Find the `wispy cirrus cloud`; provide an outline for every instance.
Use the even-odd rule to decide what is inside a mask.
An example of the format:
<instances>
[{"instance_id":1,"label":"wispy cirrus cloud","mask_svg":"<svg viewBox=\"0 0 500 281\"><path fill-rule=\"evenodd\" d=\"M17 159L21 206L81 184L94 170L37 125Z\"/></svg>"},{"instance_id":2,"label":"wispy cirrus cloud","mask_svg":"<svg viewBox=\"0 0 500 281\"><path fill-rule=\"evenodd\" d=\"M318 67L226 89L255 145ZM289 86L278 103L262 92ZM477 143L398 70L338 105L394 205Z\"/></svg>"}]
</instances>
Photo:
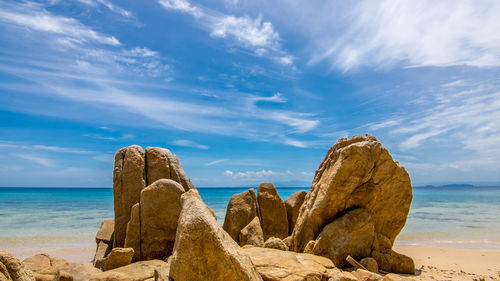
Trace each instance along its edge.
<instances>
[{"instance_id":1,"label":"wispy cirrus cloud","mask_svg":"<svg viewBox=\"0 0 500 281\"><path fill-rule=\"evenodd\" d=\"M55 165L54 161L50 159L44 157L36 156L38 155L24 154L16 154L17 157L24 159L42 166L47 167L54 167Z\"/></svg>"},{"instance_id":2,"label":"wispy cirrus cloud","mask_svg":"<svg viewBox=\"0 0 500 281\"><path fill-rule=\"evenodd\" d=\"M129 11L118 6L107 0L78 0L79 2L89 6L96 7L99 5L101 5L105 7L111 11L120 15L128 18L133 17L133 13Z\"/></svg>"},{"instance_id":3,"label":"wispy cirrus cloud","mask_svg":"<svg viewBox=\"0 0 500 281\"><path fill-rule=\"evenodd\" d=\"M0 142L0 148L16 149L29 150L39 150L53 152L72 153L83 154L87 154L91 153L91 151L74 148L47 145L35 144L25 144L9 142Z\"/></svg>"},{"instance_id":4,"label":"wispy cirrus cloud","mask_svg":"<svg viewBox=\"0 0 500 281\"><path fill-rule=\"evenodd\" d=\"M195 5L186 0L158 0L159 4L167 10L190 14L200 23L202 28L207 29L211 37L231 39L236 42L236 46L252 51L255 56L268 58L277 63L286 66L292 66L295 58L282 49L280 36L270 21L263 21L261 15L256 18L252 18L246 15L242 16L236 16L219 12L214 10Z\"/></svg>"},{"instance_id":5,"label":"wispy cirrus cloud","mask_svg":"<svg viewBox=\"0 0 500 281\"><path fill-rule=\"evenodd\" d=\"M197 143L191 140L182 139L180 140L176 140L171 142L171 144L178 146L187 147L193 148L200 149L204 150L209 149L209 146Z\"/></svg>"},{"instance_id":6,"label":"wispy cirrus cloud","mask_svg":"<svg viewBox=\"0 0 500 281\"><path fill-rule=\"evenodd\" d=\"M464 1L458 2L450 0L437 2L428 0L420 1L360 1L353 5L343 6L339 17L331 17L325 26L340 27L334 37L325 34L326 37L315 41L315 52L310 60L311 64L326 61L330 63L332 67L345 72L363 67L385 68L400 65L407 67L436 66L500 66L500 33L496 31L500 29L500 3L493 1L484 2L478 1Z\"/></svg>"},{"instance_id":7,"label":"wispy cirrus cloud","mask_svg":"<svg viewBox=\"0 0 500 281\"><path fill-rule=\"evenodd\" d=\"M69 44L80 44L88 42L93 42L115 46L122 44L115 37L102 34L82 24L73 18L61 16L55 16L44 9L42 5L33 2L17 3L4 2L0 7L0 21L17 25L22 26L28 29L32 29L37 31L64 36L61 40Z\"/></svg>"}]
</instances>

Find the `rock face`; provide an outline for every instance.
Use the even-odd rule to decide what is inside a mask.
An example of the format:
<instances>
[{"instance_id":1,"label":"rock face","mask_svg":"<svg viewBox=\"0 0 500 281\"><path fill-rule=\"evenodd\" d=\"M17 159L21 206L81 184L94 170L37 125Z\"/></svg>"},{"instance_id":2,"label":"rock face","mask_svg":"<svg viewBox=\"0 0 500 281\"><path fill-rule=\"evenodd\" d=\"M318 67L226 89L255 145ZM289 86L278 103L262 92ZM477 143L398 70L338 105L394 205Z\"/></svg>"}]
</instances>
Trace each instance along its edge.
<instances>
[{"instance_id":1,"label":"rock face","mask_svg":"<svg viewBox=\"0 0 500 281\"><path fill-rule=\"evenodd\" d=\"M104 242L108 244L112 244L113 243L114 231L114 220L105 220L101 225L99 230L97 234L96 235L96 242L98 245L100 241Z\"/></svg>"},{"instance_id":2,"label":"rock face","mask_svg":"<svg viewBox=\"0 0 500 281\"><path fill-rule=\"evenodd\" d=\"M404 168L394 161L389 153L374 137L369 135L363 136L358 135L350 139L342 138L329 150L326 157L317 170L310 190L300 210L295 227L292 234L292 245L294 251L303 251L307 243L320 235L326 226L340 219L350 211L356 209L363 209L370 214L374 229L375 237L367 252L376 250L380 253L387 253L406 221L412 198L412 191L410 179ZM391 271L392 267L374 257L379 264L380 269ZM399 257L394 259L386 258L394 263L401 263L403 258ZM335 254L322 252L326 255L335 257Z\"/></svg>"},{"instance_id":3,"label":"rock face","mask_svg":"<svg viewBox=\"0 0 500 281\"><path fill-rule=\"evenodd\" d=\"M305 191L297 191L284 201L285 204L287 215L289 234L291 234L293 230L301 207L304 201L307 194L307 192Z\"/></svg>"},{"instance_id":4,"label":"rock face","mask_svg":"<svg viewBox=\"0 0 500 281\"><path fill-rule=\"evenodd\" d=\"M291 281L314 280L327 280L329 276L328 270L334 268L334 264L329 259L308 254L289 252L272 249L252 247L242 249L243 252L248 255L264 280L282 280Z\"/></svg>"},{"instance_id":5,"label":"rock face","mask_svg":"<svg viewBox=\"0 0 500 281\"><path fill-rule=\"evenodd\" d=\"M27 268L18 260L14 257L8 253L0 250L0 279L4 280L21 281L35 281L35 278L31 270Z\"/></svg>"},{"instance_id":6,"label":"rock face","mask_svg":"<svg viewBox=\"0 0 500 281\"><path fill-rule=\"evenodd\" d=\"M113 174L113 190L114 204L115 226L115 234L114 247L123 247L125 240L127 223L129 222L131 209L133 205L139 202L141 190L146 187L145 162L145 152L141 147L135 145L123 148L116 153Z\"/></svg>"},{"instance_id":7,"label":"rock face","mask_svg":"<svg viewBox=\"0 0 500 281\"><path fill-rule=\"evenodd\" d=\"M357 260L370 256L373 242L375 238L374 225L371 219L369 212L362 208L358 208L333 221L333 222L325 226L319 235L312 250L312 254L328 257L339 267L344 267L349 265L346 261L347 256L350 255Z\"/></svg>"},{"instance_id":8,"label":"rock face","mask_svg":"<svg viewBox=\"0 0 500 281\"><path fill-rule=\"evenodd\" d=\"M242 253L239 247L236 243L219 225L207 206L202 202L197 191L192 189L182 195L182 209L176 235L176 240L173 253L170 259L171 263L170 268L170 278L177 281L190 280L223 280L227 281L236 280L262 280L253 265L249 257Z\"/></svg>"},{"instance_id":9,"label":"rock face","mask_svg":"<svg viewBox=\"0 0 500 281\"><path fill-rule=\"evenodd\" d=\"M240 231L245 227L256 217L258 217L258 209L257 198L253 189L250 189L246 191L238 194L233 195L230 200L227 207L223 228L236 242L239 242Z\"/></svg>"},{"instance_id":10,"label":"rock face","mask_svg":"<svg viewBox=\"0 0 500 281\"><path fill-rule=\"evenodd\" d=\"M163 260L170 256L172 252L174 244L179 215L182 207L180 203L181 196L184 192L183 187L178 183L172 180L164 179L159 179L150 185L141 192L140 214L141 220L141 260L159 259Z\"/></svg>"},{"instance_id":11,"label":"rock face","mask_svg":"<svg viewBox=\"0 0 500 281\"><path fill-rule=\"evenodd\" d=\"M88 264L69 262L60 258L52 258L47 254L37 254L37 255L27 258L22 262L25 266L33 271L33 275L37 281L44 280L50 281L57 280L63 280L84 281L89 280L91 276L101 272L99 269L94 268L92 264Z\"/></svg>"},{"instance_id":12,"label":"rock face","mask_svg":"<svg viewBox=\"0 0 500 281\"><path fill-rule=\"evenodd\" d=\"M104 266L104 270L109 270L128 265L132 262L132 259L134 255L134 250L131 248L113 248L107 258Z\"/></svg>"},{"instance_id":13,"label":"rock face","mask_svg":"<svg viewBox=\"0 0 500 281\"><path fill-rule=\"evenodd\" d=\"M259 247L263 247L264 243L264 238L262 229L260 223L259 217L255 216L253 220L246 226L242 229L239 235L239 245L242 246L247 245L251 245Z\"/></svg>"},{"instance_id":14,"label":"rock face","mask_svg":"<svg viewBox=\"0 0 500 281\"><path fill-rule=\"evenodd\" d=\"M189 179L185 174L184 170L180 164L176 155L171 153L168 149L157 147L146 147L147 171L147 183L151 184L160 179L170 179L179 183L183 187L184 191L188 191L189 189L193 189L194 187Z\"/></svg>"},{"instance_id":15,"label":"rock face","mask_svg":"<svg viewBox=\"0 0 500 281\"><path fill-rule=\"evenodd\" d=\"M261 183L258 188L257 198L260 211L261 224L263 231L265 240L271 237L276 237L282 239L286 238L288 235L288 223L285 205L283 201L272 183Z\"/></svg>"}]
</instances>

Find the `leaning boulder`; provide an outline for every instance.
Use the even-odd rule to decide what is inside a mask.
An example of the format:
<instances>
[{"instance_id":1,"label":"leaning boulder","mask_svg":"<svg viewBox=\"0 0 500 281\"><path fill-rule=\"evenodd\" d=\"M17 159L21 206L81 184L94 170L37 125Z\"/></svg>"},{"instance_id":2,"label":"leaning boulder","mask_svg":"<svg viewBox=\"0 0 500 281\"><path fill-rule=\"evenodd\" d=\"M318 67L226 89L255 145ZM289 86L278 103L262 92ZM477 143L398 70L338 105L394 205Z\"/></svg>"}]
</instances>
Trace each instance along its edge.
<instances>
[{"instance_id":1,"label":"leaning boulder","mask_svg":"<svg viewBox=\"0 0 500 281\"><path fill-rule=\"evenodd\" d=\"M170 179L179 183L183 187L184 191L195 188L194 187L189 179L186 175L183 169L178 160L177 156L167 149L158 147L146 147L147 171L147 182L149 185L153 183L159 179Z\"/></svg>"},{"instance_id":2,"label":"leaning boulder","mask_svg":"<svg viewBox=\"0 0 500 281\"><path fill-rule=\"evenodd\" d=\"M172 180L166 179L159 179L141 191L140 211L141 223L141 260L145 260L158 259L163 260L171 255L174 245L179 215L182 207L180 201L181 196L184 192L183 187L178 183Z\"/></svg>"},{"instance_id":3,"label":"leaning boulder","mask_svg":"<svg viewBox=\"0 0 500 281\"><path fill-rule=\"evenodd\" d=\"M254 267L250 258L241 252L240 248L232 238L219 225L207 206L203 203L196 190L192 189L182 195L181 199L182 203L182 209L179 220L173 254L170 258L171 263L170 268L170 278L177 281L190 280L223 280L227 281L236 280L262 280Z\"/></svg>"},{"instance_id":4,"label":"leaning boulder","mask_svg":"<svg viewBox=\"0 0 500 281\"><path fill-rule=\"evenodd\" d=\"M412 189L410 179L407 172L398 162L393 160L388 151L372 135L358 136L349 139L342 138L328 151L327 155L317 170L309 193L300 211L292 236L293 251L303 251L308 242L318 237L325 227L351 210L358 208L364 209L370 214L376 238L369 249L381 252L391 248L395 239L405 224L412 199ZM375 258L379 264L380 269L390 271L389 267ZM379 241L385 241L382 246Z\"/></svg>"},{"instance_id":5,"label":"leaning boulder","mask_svg":"<svg viewBox=\"0 0 500 281\"><path fill-rule=\"evenodd\" d=\"M294 193L284 201L285 204L287 215L289 234L291 234L293 230L296 223L297 218L299 214L300 208L302 205L304 201L307 194L307 192L305 191L298 191Z\"/></svg>"},{"instance_id":6,"label":"leaning boulder","mask_svg":"<svg viewBox=\"0 0 500 281\"><path fill-rule=\"evenodd\" d=\"M102 269L104 266L106 259L107 255L111 252L112 246L102 241L100 241L97 247L96 252L94 258L93 265L97 268Z\"/></svg>"},{"instance_id":7,"label":"leaning boulder","mask_svg":"<svg viewBox=\"0 0 500 281\"><path fill-rule=\"evenodd\" d=\"M145 152L140 146L134 145L119 150L116 154L113 173L113 189L115 224L114 238L114 247L123 247L125 240L127 223L129 222L131 209L133 205L139 202L141 190L146 187L145 160Z\"/></svg>"},{"instance_id":8,"label":"leaning boulder","mask_svg":"<svg viewBox=\"0 0 500 281\"><path fill-rule=\"evenodd\" d=\"M241 193L235 194L230 198L226 211L226 215L224 220L223 229L237 242L239 242L240 231L252 221L256 217L258 217L258 209L257 198L253 188Z\"/></svg>"},{"instance_id":9,"label":"leaning boulder","mask_svg":"<svg viewBox=\"0 0 500 281\"><path fill-rule=\"evenodd\" d=\"M104 221L103 221L97 234L96 235L96 243L99 244L99 242L104 242L108 244L112 244L113 243L114 231L114 220L106 220Z\"/></svg>"},{"instance_id":10,"label":"leaning boulder","mask_svg":"<svg viewBox=\"0 0 500 281\"><path fill-rule=\"evenodd\" d=\"M256 216L249 224L242 229L239 235L239 245L242 246L247 245L251 245L259 247L263 247L264 243L264 238L259 218Z\"/></svg>"},{"instance_id":11,"label":"leaning boulder","mask_svg":"<svg viewBox=\"0 0 500 281\"><path fill-rule=\"evenodd\" d=\"M0 279L6 280L19 281L36 281L32 271L24 266L20 261L7 252L0 250Z\"/></svg>"},{"instance_id":12,"label":"leaning boulder","mask_svg":"<svg viewBox=\"0 0 500 281\"><path fill-rule=\"evenodd\" d=\"M272 183L261 183L258 188L257 197L260 211L261 223L264 235L264 239L266 240L270 237L276 237L282 239L286 238L289 235L288 230L288 222L285 204L279 195L276 189Z\"/></svg>"},{"instance_id":13,"label":"leaning boulder","mask_svg":"<svg viewBox=\"0 0 500 281\"><path fill-rule=\"evenodd\" d=\"M334 268L334 264L328 259L323 257L307 254L290 252L264 248L252 247L244 248L241 250L250 257L257 270L264 280L295 280L299 281L304 280L328 280L330 270Z\"/></svg>"}]
</instances>

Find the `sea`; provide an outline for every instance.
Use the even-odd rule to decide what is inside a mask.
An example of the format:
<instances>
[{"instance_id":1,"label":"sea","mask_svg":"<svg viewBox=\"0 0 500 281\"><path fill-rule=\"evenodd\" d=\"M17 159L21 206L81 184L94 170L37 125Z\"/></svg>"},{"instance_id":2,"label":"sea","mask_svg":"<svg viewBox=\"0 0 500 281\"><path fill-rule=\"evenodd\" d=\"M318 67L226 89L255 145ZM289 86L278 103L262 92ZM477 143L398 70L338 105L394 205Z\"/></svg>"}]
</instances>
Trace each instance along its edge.
<instances>
[{"instance_id":1,"label":"sea","mask_svg":"<svg viewBox=\"0 0 500 281\"><path fill-rule=\"evenodd\" d=\"M95 247L95 235L102 221L113 218L113 196L111 188L0 188L0 250L17 251L36 249L73 249ZM413 199L409 215L405 226L396 240L395 245L416 245L489 250L500 250L500 187L414 187L413 192ZM214 188L198 188L203 201L214 210L219 224L223 223L227 204L232 195L247 190L248 188ZM308 188L290 188L282 187L277 189L283 201L296 191L303 190L308 191Z\"/></svg>"}]
</instances>

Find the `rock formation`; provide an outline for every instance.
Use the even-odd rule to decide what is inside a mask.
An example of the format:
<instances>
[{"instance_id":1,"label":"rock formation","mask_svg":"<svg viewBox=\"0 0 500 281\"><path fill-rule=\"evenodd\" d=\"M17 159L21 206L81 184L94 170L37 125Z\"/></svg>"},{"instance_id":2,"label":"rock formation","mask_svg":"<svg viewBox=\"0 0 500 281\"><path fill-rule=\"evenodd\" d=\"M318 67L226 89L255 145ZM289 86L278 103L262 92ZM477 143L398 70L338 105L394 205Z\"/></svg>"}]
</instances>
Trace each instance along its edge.
<instances>
[{"instance_id":1,"label":"rock formation","mask_svg":"<svg viewBox=\"0 0 500 281\"><path fill-rule=\"evenodd\" d=\"M242 229L239 235L239 242L240 246L249 245L251 245L259 247L263 247L264 243L264 238L262 229L260 223L259 217L255 216L253 220L246 226Z\"/></svg>"},{"instance_id":2,"label":"rock formation","mask_svg":"<svg viewBox=\"0 0 500 281\"><path fill-rule=\"evenodd\" d=\"M289 249L287 245L280 239L276 237L270 237L264 244L264 248L268 248L280 250L284 251L288 251Z\"/></svg>"},{"instance_id":3,"label":"rock formation","mask_svg":"<svg viewBox=\"0 0 500 281\"><path fill-rule=\"evenodd\" d=\"M128 265L132 262L132 259L134 255L134 250L131 248L113 248L109 255L105 258L106 260L104 265L104 269L105 271L117 268Z\"/></svg>"},{"instance_id":4,"label":"rock formation","mask_svg":"<svg viewBox=\"0 0 500 281\"><path fill-rule=\"evenodd\" d=\"M136 281L153 280L155 271L168 271L168 265L166 262L158 260L151 260L147 261L141 261L125 266L93 275L92 277L86 280L97 281Z\"/></svg>"},{"instance_id":5,"label":"rock formation","mask_svg":"<svg viewBox=\"0 0 500 281\"><path fill-rule=\"evenodd\" d=\"M270 237L276 237L282 239L286 238L288 235L288 224L285 204L279 195L276 189L272 183L261 183L258 188L257 198L260 211L261 224L263 231L265 241Z\"/></svg>"},{"instance_id":6,"label":"rock formation","mask_svg":"<svg viewBox=\"0 0 500 281\"><path fill-rule=\"evenodd\" d=\"M326 157L317 170L310 190L300 210L295 227L292 234L292 245L294 251L303 251L307 244L318 237L329 237L333 238L333 234L323 233L324 229L337 220L346 220L345 216L356 209L363 210L369 214L373 229L369 227L365 228L367 233L359 233L355 236L373 237L370 233L374 231L374 238L370 245L370 238L364 242L366 249L356 249L360 255L373 256L382 270L409 273L413 273L415 268L396 266L408 262L407 258L389 251L397 235L405 224L412 198L412 191L410 179L404 168L394 161L389 153L374 137L369 135L363 136L358 135L350 139L342 138L329 150ZM337 256L338 249L328 248L327 243L322 242L314 247L313 252L330 257ZM347 227L343 233L349 235L354 229ZM351 236L347 241L356 237Z\"/></svg>"},{"instance_id":7,"label":"rock formation","mask_svg":"<svg viewBox=\"0 0 500 281\"><path fill-rule=\"evenodd\" d=\"M240 231L245 227L256 217L258 217L258 209L257 198L253 189L250 189L246 191L232 196L227 206L225 220L224 219L223 229L237 242L239 242Z\"/></svg>"},{"instance_id":8,"label":"rock formation","mask_svg":"<svg viewBox=\"0 0 500 281\"><path fill-rule=\"evenodd\" d=\"M69 262L61 258L51 257L47 254L37 254L37 255L27 258L21 263L32 271L35 278L34 280L41 281L41 280L52 281L56 280L57 281L69 280L76 281L86 281L90 279L90 277L101 272L99 269L95 268L92 264L88 264Z\"/></svg>"},{"instance_id":9,"label":"rock formation","mask_svg":"<svg viewBox=\"0 0 500 281\"><path fill-rule=\"evenodd\" d=\"M145 152L141 147L135 145L123 148L116 153L113 174L113 193L114 203L115 225L115 231L114 247L123 247L125 240L127 223L129 222L131 209L133 205L139 202L141 190L146 187L145 162Z\"/></svg>"},{"instance_id":10,"label":"rock formation","mask_svg":"<svg viewBox=\"0 0 500 281\"><path fill-rule=\"evenodd\" d=\"M291 234L293 230L301 207L304 201L307 194L307 192L305 191L297 191L284 201L286 209L288 224L289 234Z\"/></svg>"},{"instance_id":11,"label":"rock formation","mask_svg":"<svg viewBox=\"0 0 500 281\"><path fill-rule=\"evenodd\" d=\"M253 265L249 257L242 253L237 243L233 240L231 236L221 228L207 206L203 203L197 191L193 189L187 192L182 195L182 209L178 226L173 254L170 259L171 263L170 268L170 278L176 281L191 280L223 280L228 281L235 280L262 280Z\"/></svg>"}]
</instances>

